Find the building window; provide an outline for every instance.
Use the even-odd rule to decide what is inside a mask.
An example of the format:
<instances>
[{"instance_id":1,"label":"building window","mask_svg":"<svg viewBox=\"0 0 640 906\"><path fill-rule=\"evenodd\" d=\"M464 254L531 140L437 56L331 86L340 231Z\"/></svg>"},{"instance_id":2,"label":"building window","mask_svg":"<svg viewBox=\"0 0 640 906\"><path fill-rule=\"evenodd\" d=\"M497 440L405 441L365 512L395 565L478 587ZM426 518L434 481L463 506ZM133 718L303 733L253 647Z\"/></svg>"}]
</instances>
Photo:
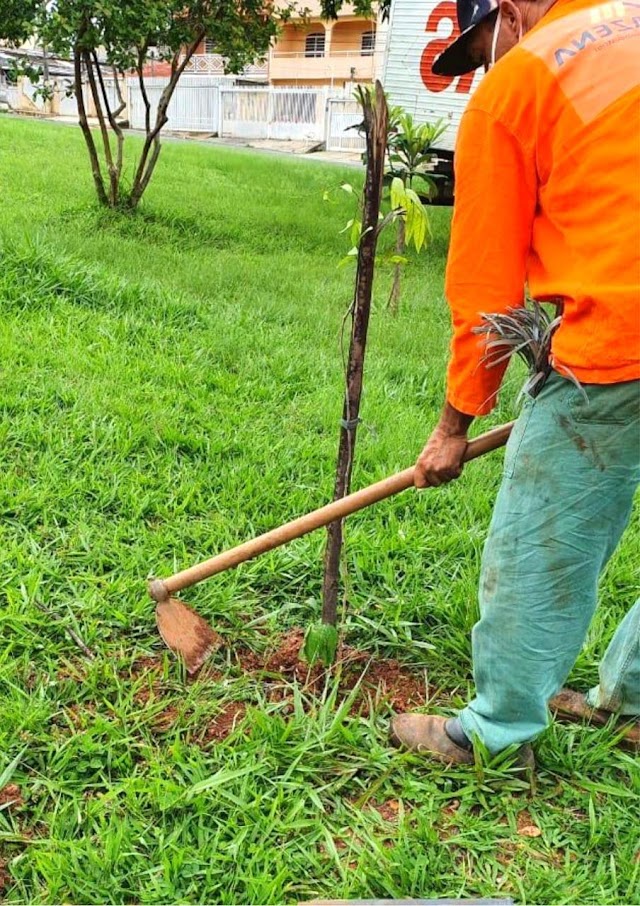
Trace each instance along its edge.
<instances>
[{"instance_id":1,"label":"building window","mask_svg":"<svg viewBox=\"0 0 640 906\"><path fill-rule=\"evenodd\" d=\"M205 38L204 45L204 53L210 55L216 54L216 50L215 41L209 38Z\"/></svg>"},{"instance_id":2,"label":"building window","mask_svg":"<svg viewBox=\"0 0 640 906\"><path fill-rule=\"evenodd\" d=\"M375 48L375 43L376 33L374 29L363 33L361 37L361 55L366 56L373 55Z\"/></svg>"},{"instance_id":3,"label":"building window","mask_svg":"<svg viewBox=\"0 0 640 906\"><path fill-rule=\"evenodd\" d=\"M310 57L317 58L325 56L325 32L315 32L307 35L305 42L305 57Z\"/></svg>"}]
</instances>

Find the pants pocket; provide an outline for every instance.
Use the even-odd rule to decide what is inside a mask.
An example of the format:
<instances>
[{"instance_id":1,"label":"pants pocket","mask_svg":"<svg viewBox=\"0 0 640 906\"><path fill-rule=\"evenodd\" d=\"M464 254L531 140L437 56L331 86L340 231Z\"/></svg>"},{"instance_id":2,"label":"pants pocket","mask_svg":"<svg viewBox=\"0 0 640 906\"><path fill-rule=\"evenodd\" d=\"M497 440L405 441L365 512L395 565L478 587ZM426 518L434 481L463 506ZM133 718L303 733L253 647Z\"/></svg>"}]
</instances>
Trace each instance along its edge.
<instances>
[{"instance_id":1,"label":"pants pocket","mask_svg":"<svg viewBox=\"0 0 640 906\"><path fill-rule=\"evenodd\" d=\"M596 425L609 425L620 426L629 425L640 418L640 381L633 381L616 384L604 385L584 384L582 390L574 387L568 402L569 412L574 422Z\"/></svg>"}]
</instances>

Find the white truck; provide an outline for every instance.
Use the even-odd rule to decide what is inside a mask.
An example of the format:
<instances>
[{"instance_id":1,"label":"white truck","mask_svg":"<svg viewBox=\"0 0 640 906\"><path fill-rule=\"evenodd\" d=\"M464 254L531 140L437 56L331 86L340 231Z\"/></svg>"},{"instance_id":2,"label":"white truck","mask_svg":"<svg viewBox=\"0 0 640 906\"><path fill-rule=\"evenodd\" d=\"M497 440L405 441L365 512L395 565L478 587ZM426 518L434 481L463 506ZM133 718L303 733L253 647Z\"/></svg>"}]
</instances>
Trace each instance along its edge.
<instances>
[{"instance_id":1,"label":"white truck","mask_svg":"<svg viewBox=\"0 0 640 906\"><path fill-rule=\"evenodd\" d=\"M447 123L447 130L438 142L437 157L434 163L434 172L438 186L438 197L432 202L438 204L451 204L453 199L453 152L457 130L462 114L472 92L480 80L483 69L458 77L443 77L432 75L431 68L433 61L458 34L455 0L393 0L388 28L383 73L383 83L391 104L401 106L419 122L443 120Z\"/></svg>"}]
</instances>

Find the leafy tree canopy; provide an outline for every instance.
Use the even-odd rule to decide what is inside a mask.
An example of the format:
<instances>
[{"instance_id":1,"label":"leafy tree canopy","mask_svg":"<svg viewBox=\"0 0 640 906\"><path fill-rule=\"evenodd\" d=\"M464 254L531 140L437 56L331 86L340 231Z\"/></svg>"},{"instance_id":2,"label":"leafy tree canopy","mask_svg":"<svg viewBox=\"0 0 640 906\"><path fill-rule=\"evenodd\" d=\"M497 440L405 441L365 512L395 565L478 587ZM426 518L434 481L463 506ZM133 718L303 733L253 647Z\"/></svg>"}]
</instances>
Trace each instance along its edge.
<instances>
[{"instance_id":1,"label":"leafy tree canopy","mask_svg":"<svg viewBox=\"0 0 640 906\"><path fill-rule=\"evenodd\" d=\"M19 44L23 42L33 34L34 28L35 14L38 7L38 0L3 0L0 4L0 40L4 40L12 44Z\"/></svg>"},{"instance_id":2,"label":"leafy tree canopy","mask_svg":"<svg viewBox=\"0 0 640 906\"><path fill-rule=\"evenodd\" d=\"M39 0L2 0L0 7L0 38L16 45L35 35L55 53L70 58L74 51L103 49L109 64L123 71L136 68L141 50L145 53L152 47L161 58L171 59L176 52L206 34L213 38L220 53L228 59L228 71L236 72L267 53L270 43L277 34L278 24L295 12L304 14L307 8L293 0L282 4L270 0L142 0L55 0L46 4ZM380 8L387 13L391 0L353 0L352 6L359 15L373 15ZM337 18L346 0L321 0L322 16L328 19Z\"/></svg>"}]
</instances>

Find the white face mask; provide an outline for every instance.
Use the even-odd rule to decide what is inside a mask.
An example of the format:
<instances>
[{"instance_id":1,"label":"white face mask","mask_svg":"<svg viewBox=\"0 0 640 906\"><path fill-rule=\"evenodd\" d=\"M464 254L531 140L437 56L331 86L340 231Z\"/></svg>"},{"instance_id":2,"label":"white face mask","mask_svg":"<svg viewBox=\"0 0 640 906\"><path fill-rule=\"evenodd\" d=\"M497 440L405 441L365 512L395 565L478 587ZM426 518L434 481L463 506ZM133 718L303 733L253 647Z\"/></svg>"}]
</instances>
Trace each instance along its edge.
<instances>
[{"instance_id":1,"label":"white face mask","mask_svg":"<svg viewBox=\"0 0 640 906\"><path fill-rule=\"evenodd\" d=\"M498 38L501 26L501 8L499 8L498 13L494 27L492 39L490 63L488 68L494 67L496 60L496 51ZM522 29L522 23L520 20L518 39L516 43L519 43L522 39L523 34Z\"/></svg>"},{"instance_id":2,"label":"white face mask","mask_svg":"<svg viewBox=\"0 0 640 906\"><path fill-rule=\"evenodd\" d=\"M498 13L494 27L492 39L491 50L490 62L489 67L493 67L496 61L495 58L496 49L501 23L501 10L499 7Z\"/></svg>"}]
</instances>

